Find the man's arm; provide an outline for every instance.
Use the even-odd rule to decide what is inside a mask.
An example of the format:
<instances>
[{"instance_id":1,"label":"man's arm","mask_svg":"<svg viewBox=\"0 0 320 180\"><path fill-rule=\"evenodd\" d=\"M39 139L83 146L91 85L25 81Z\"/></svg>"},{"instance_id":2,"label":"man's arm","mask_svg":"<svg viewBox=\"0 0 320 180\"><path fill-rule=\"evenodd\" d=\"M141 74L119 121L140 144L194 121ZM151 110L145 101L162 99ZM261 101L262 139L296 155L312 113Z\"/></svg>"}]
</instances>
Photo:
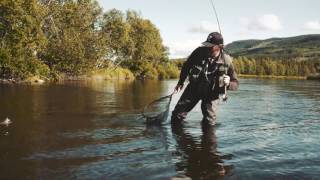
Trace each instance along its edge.
<instances>
[{"instance_id":1,"label":"man's arm","mask_svg":"<svg viewBox=\"0 0 320 180\"><path fill-rule=\"evenodd\" d=\"M178 85L183 86L184 83L194 62L195 59L197 58L199 49L198 47L197 49L193 51L191 55L188 57L186 61L183 65L180 73L180 77L178 83Z\"/></svg>"}]
</instances>

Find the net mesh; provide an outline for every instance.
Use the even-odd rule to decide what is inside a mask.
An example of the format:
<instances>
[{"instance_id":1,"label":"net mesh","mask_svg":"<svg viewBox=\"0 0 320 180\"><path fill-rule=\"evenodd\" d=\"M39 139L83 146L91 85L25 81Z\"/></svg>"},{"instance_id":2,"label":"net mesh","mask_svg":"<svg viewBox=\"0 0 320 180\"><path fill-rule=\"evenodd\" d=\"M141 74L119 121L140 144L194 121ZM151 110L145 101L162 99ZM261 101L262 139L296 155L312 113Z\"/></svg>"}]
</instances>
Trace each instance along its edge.
<instances>
[{"instance_id":1,"label":"net mesh","mask_svg":"<svg viewBox=\"0 0 320 180\"><path fill-rule=\"evenodd\" d=\"M171 95L165 96L153 101L145 107L142 113L142 114L146 119L147 117L147 122L162 122L167 119L169 113L169 109L172 97L172 93Z\"/></svg>"}]
</instances>

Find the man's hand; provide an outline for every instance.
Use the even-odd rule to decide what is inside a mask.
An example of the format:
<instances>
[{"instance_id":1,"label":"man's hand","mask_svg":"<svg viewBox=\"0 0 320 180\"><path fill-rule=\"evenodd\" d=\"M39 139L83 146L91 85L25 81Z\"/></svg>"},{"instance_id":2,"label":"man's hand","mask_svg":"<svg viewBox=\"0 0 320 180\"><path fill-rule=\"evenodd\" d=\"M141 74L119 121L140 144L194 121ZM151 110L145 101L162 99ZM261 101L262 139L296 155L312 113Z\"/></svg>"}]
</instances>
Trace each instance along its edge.
<instances>
[{"instance_id":1,"label":"man's hand","mask_svg":"<svg viewBox=\"0 0 320 180\"><path fill-rule=\"evenodd\" d=\"M223 79L224 85L229 86L230 84L230 76L226 75L224 75Z\"/></svg>"},{"instance_id":2,"label":"man's hand","mask_svg":"<svg viewBox=\"0 0 320 180\"><path fill-rule=\"evenodd\" d=\"M174 90L176 92L178 92L182 90L184 85L182 84L177 84Z\"/></svg>"}]
</instances>

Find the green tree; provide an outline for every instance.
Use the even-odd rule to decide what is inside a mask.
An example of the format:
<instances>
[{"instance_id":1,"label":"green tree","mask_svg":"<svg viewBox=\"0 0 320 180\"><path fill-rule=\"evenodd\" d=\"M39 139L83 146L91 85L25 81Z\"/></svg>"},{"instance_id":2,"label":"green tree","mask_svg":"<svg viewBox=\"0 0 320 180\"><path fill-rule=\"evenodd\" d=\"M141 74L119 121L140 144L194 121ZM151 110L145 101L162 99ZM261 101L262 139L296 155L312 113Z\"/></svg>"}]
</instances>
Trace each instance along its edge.
<instances>
[{"instance_id":1,"label":"green tree","mask_svg":"<svg viewBox=\"0 0 320 180\"><path fill-rule=\"evenodd\" d=\"M20 78L22 79L34 75L40 75L47 76L49 69L44 63L42 63L38 57L39 52L41 52L45 46L46 42L46 39L41 29L41 25L43 16L43 9L36 0L2 0L0 3L0 28L1 33L0 67L0 75L7 78L11 77L14 78Z\"/></svg>"},{"instance_id":2,"label":"green tree","mask_svg":"<svg viewBox=\"0 0 320 180\"><path fill-rule=\"evenodd\" d=\"M104 14L102 22L102 32L106 38L106 42L108 49L107 55L109 60L111 60L117 63L121 63L121 65L130 69L137 75L152 77L157 76L152 74L158 74L154 72L159 63L168 63L168 48L164 47L162 41L159 31L149 20L142 18L136 11L127 11L125 16L120 10L112 9Z\"/></svg>"},{"instance_id":3,"label":"green tree","mask_svg":"<svg viewBox=\"0 0 320 180\"><path fill-rule=\"evenodd\" d=\"M255 74L256 72L256 60L254 59L250 59L251 63L250 71L249 74Z\"/></svg>"},{"instance_id":4,"label":"green tree","mask_svg":"<svg viewBox=\"0 0 320 180\"><path fill-rule=\"evenodd\" d=\"M141 18L135 11L127 11L127 21L130 27L129 35L130 41L128 48L132 49L127 51L132 53L131 60L136 61L142 61L146 60L155 62L167 59L166 54L167 56L167 49L163 45L161 37L159 31L151 21L146 19Z\"/></svg>"},{"instance_id":5,"label":"green tree","mask_svg":"<svg viewBox=\"0 0 320 180\"><path fill-rule=\"evenodd\" d=\"M256 75L265 75L266 74L265 69L263 62L265 60L261 60L257 61Z\"/></svg>"},{"instance_id":6,"label":"green tree","mask_svg":"<svg viewBox=\"0 0 320 180\"><path fill-rule=\"evenodd\" d=\"M50 43L48 45L43 57L44 62L49 65L52 70L69 74L83 74L99 65L100 60L106 55L106 46L102 34L99 30L99 21L102 14L102 10L96 1L86 0L80 1L66 1L62 2L58 1L51 1L51 3L47 5L48 18L46 26L47 36Z\"/></svg>"},{"instance_id":7,"label":"green tree","mask_svg":"<svg viewBox=\"0 0 320 180\"><path fill-rule=\"evenodd\" d=\"M232 62L234 63L236 72L240 73L238 74L243 74L244 72L244 67L243 58L241 57L239 57Z\"/></svg>"},{"instance_id":8,"label":"green tree","mask_svg":"<svg viewBox=\"0 0 320 180\"><path fill-rule=\"evenodd\" d=\"M242 60L243 64L243 68L244 66L243 70L243 74L249 74L250 69L251 65L251 64L248 58L246 57L241 58L244 60Z\"/></svg>"},{"instance_id":9,"label":"green tree","mask_svg":"<svg viewBox=\"0 0 320 180\"><path fill-rule=\"evenodd\" d=\"M286 69L284 64L280 61L281 62L277 63L277 71L276 75L283 76L285 75Z\"/></svg>"},{"instance_id":10,"label":"green tree","mask_svg":"<svg viewBox=\"0 0 320 180\"><path fill-rule=\"evenodd\" d=\"M114 9L108 11L103 15L102 26L101 24L102 30L102 32L105 37L105 42L108 49L107 53L108 57L108 59L116 61L121 61L130 58L131 50L127 47L132 44L129 41L129 30L130 26L129 25L126 21L124 15L121 11Z\"/></svg>"}]
</instances>

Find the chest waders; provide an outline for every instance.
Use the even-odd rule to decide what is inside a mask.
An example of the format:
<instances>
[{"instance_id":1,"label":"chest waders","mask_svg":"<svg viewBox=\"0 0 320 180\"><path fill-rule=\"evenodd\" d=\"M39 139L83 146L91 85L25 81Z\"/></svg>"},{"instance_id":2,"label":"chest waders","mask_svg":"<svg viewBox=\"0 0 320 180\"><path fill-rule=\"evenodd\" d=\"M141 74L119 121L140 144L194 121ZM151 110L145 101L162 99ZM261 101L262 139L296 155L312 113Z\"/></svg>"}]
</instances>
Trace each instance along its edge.
<instances>
[{"instance_id":1,"label":"chest waders","mask_svg":"<svg viewBox=\"0 0 320 180\"><path fill-rule=\"evenodd\" d=\"M212 57L208 57L203 60L199 64L193 65L189 73L189 81L191 85L195 90L195 93L201 94L205 96L210 96L210 94L216 97L220 95L221 94L223 94L223 99L225 102L226 98L226 92L227 88L224 84L223 79L225 74L227 74L227 70L229 66L229 62L224 56L223 52L221 52L220 57L219 55L218 59L213 59Z\"/></svg>"},{"instance_id":2,"label":"chest waders","mask_svg":"<svg viewBox=\"0 0 320 180\"><path fill-rule=\"evenodd\" d=\"M212 58L208 58L204 69L203 70L204 75L207 82L208 83L210 84L212 92L213 91L218 91L219 95L223 93L222 98L223 101L226 101L228 97L227 96L227 87L224 83L224 77L227 73L229 65L227 63L223 53L221 49L221 51L220 55L217 61L216 59L215 62ZM209 71L209 64L213 65L214 66L213 70L212 67ZM216 86L216 83L218 83L218 86ZM215 63L214 65L211 63ZM211 78L208 77L212 76L211 77Z\"/></svg>"},{"instance_id":3,"label":"chest waders","mask_svg":"<svg viewBox=\"0 0 320 180\"><path fill-rule=\"evenodd\" d=\"M223 76L228 70L231 65L231 58L227 55L222 52L217 60L216 58L214 62L211 56L202 57L202 60L200 60L191 67L189 73L189 83L180 98L172 113L171 123L180 123L186 118L188 113L192 110L197 103L201 100L201 109L203 116L202 123L212 125L216 124L216 114L218 106L220 100L219 96L225 93L226 88L223 82Z\"/></svg>"}]
</instances>

